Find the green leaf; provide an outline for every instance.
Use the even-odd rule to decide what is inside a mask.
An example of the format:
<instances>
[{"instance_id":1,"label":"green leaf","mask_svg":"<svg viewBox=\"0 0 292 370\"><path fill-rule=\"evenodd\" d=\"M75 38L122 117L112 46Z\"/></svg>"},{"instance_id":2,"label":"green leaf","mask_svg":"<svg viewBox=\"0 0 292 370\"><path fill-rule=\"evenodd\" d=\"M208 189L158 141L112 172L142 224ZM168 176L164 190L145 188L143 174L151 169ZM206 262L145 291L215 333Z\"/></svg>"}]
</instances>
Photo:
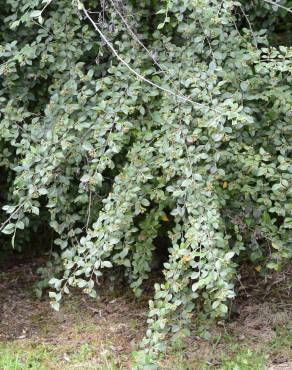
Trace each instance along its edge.
<instances>
[{"instance_id":1,"label":"green leaf","mask_svg":"<svg viewBox=\"0 0 292 370\"><path fill-rule=\"evenodd\" d=\"M3 234L12 234L14 232L15 228L15 224L11 223L10 223L5 226L5 227L2 231Z\"/></svg>"},{"instance_id":2,"label":"green leaf","mask_svg":"<svg viewBox=\"0 0 292 370\"><path fill-rule=\"evenodd\" d=\"M101 264L102 267L111 268L112 267L112 263L109 261L103 261Z\"/></svg>"},{"instance_id":3,"label":"green leaf","mask_svg":"<svg viewBox=\"0 0 292 370\"><path fill-rule=\"evenodd\" d=\"M234 251L229 251L231 252L226 253L225 257L225 261L226 259L227 261L232 259L234 257L235 253Z\"/></svg>"},{"instance_id":4,"label":"green leaf","mask_svg":"<svg viewBox=\"0 0 292 370\"><path fill-rule=\"evenodd\" d=\"M42 12L43 11L37 10L36 10L34 11L30 14L31 19L32 18L37 18L41 16Z\"/></svg>"},{"instance_id":5,"label":"green leaf","mask_svg":"<svg viewBox=\"0 0 292 370\"><path fill-rule=\"evenodd\" d=\"M60 309L60 303L58 302L51 302L51 306L54 310L59 311Z\"/></svg>"},{"instance_id":6,"label":"green leaf","mask_svg":"<svg viewBox=\"0 0 292 370\"><path fill-rule=\"evenodd\" d=\"M248 89L248 83L245 81L244 81L240 83L241 90L244 92L246 92Z\"/></svg>"}]
</instances>

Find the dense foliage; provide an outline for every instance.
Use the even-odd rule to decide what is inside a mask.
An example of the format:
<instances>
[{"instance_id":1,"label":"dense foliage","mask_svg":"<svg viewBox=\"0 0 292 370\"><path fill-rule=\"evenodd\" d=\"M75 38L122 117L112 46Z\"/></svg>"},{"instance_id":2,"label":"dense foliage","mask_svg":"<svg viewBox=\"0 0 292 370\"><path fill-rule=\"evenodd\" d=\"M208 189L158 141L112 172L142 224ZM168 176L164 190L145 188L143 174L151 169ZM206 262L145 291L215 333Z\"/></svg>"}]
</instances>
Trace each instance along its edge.
<instances>
[{"instance_id":1,"label":"dense foliage","mask_svg":"<svg viewBox=\"0 0 292 370\"><path fill-rule=\"evenodd\" d=\"M114 266L123 266L126 277L137 297L143 293L142 284L150 275L159 235L167 236L168 256L163 268L164 282L156 282L154 299L150 303L148 326L144 344L153 354L162 349L168 332L180 333L188 328L196 306L212 317L225 316L228 310L228 301L235 296L234 284L237 266L248 260L265 270L271 268L278 269L292 256L291 239L292 214L291 185L292 49L286 39L280 47L276 31L283 20L291 25L290 12L264 1L200 0L81 1L53 0L7 0L0 8L1 19L0 34L1 77L0 156L1 173L2 233L12 236L13 247L18 247L48 224L54 232L54 243L61 258L63 275L50 280L52 304L57 308L62 297L75 285L95 298L96 283L103 271Z\"/></svg>"}]
</instances>

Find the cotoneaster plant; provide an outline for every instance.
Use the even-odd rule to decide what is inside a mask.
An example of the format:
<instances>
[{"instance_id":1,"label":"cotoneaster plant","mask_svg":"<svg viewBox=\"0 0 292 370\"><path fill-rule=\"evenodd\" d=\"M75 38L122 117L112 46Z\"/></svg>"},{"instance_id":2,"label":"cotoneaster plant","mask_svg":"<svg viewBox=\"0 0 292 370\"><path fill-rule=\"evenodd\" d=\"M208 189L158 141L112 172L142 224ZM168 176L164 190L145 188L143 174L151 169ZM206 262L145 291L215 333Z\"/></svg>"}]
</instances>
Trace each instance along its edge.
<instances>
[{"instance_id":1,"label":"cotoneaster plant","mask_svg":"<svg viewBox=\"0 0 292 370\"><path fill-rule=\"evenodd\" d=\"M283 263L291 258L291 183L292 49L288 46L270 46L265 29L253 29L247 11L253 12L245 2L208 0L128 1L7 0L1 11L1 75L0 96L1 165L8 181L1 232L12 235L13 243L38 218L49 224L56 236L54 243L59 251L63 266L63 278L54 277L50 280L52 305L57 309L63 296L70 293L70 287L78 287L92 296L96 297L96 283L104 271L121 265L136 296L143 294L143 283L150 275L156 240L162 225L172 216L172 228L167 234L169 239L168 258L163 267L164 282L156 282L154 298L149 303L148 327L143 343L144 351L153 356L164 349L168 333L187 332L195 312L201 310L211 317L224 317L228 310L228 303L235 295L234 283L237 267L247 258L265 268L280 269ZM271 11L271 5L263 2L264 11ZM261 4L257 2L254 19Z\"/></svg>"}]
</instances>

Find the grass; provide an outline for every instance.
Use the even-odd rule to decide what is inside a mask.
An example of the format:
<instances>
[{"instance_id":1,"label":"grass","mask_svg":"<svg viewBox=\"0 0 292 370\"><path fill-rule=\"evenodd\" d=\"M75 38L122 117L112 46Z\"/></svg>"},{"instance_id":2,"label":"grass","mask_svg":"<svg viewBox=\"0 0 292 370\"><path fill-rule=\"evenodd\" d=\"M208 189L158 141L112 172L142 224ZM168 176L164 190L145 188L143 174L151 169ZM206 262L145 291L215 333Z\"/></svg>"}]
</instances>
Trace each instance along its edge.
<instances>
[{"instance_id":1,"label":"grass","mask_svg":"<svg viewBox=\"0 0 292 370\"><path fill-rule=\"evenodd\" d=\"M0 370L33 370L68 369L82 369L86 370L93 369L116 370L120 369L114 356L110 352L105 351L97 356L96 350L92 344L84 343L76 351L72 348L72 353L64 353L60 356L60 348L46 347L48 346L40 345L32 346L28 345L0 344Z\"/></svg>"},{"instance_id":2,"label":"grass","mask_svg":"<svg viewBox=\"0 0 292 370\"><path fill-rule=\"evenodd\" d=\"M25 370L29 369L34 370L45 370L50 368L48 361L49 354L47 352L46 348L42 346L38 346L37 348L31 348L27 347L23 348L19 347L18 349L13 343L9 344L0 345L0 369L7 370Z\"/></svg>"},{"instance_id":3,"label":"grass","mask_svg":"<svg viewBox=\"0 0 292 370\"><path fill-rule=\"evenodd\" d=\"M58 345L50 345L30 343L30 341L20 340L14 342L0 343L0 370L26 370L73 369L120 370L128 368L121 364L121 359L112 352L111 347L111 343L105 343L103 351L97 353L95 342L86 342L79 345L75 343L70 346L64 346L63 342ZM224 338L215 338L212 353L216 355L216 362L198 361L194 358L186 359L184 351L181 349L175 348L169 356L165 360L160 362L159 369L178 370L204 370L217 368L223 370L265 370L270 355L277 353L287 353L291 352L292 344L292 331L288 328L282 328L278 327L276 331L276 337L265 346L256 351L244 343L240 345L235 338L229 335ZM135 357L133 353L132 358Z\"/></svg>"},{"instance_id":4,"label":"grass","mask_svg":"<svg viewBox=\"0 0 292 370\"><path fill-rule=\"evenodd\" d=\"M0 302L4 301L2 316L0 323L0 370L68 370L72 369L87 370L119 370L134 369L133 365L141 354L138 350L138 345L145 331L147 305L138 304L126 293L115 295L104 295L100 301L76 294L66 300L58 313L50 309L47 299L39 300L32 296L30 276L25 270L19 269L15 280L15 271L0 276L1 282L4 288L0 292ZM198 317L197 326L192 337L188 338L181 334L171 340L171 347L166 355L157 359L157 369L162 370L263 370L273 362L292 362L292 318L291 311L285 307L292 307L290 294L282 307L278 299L267 302L265 295L262 302L254 298L239 304L240 318L236 320L214 325L202 319L204 326L200 327L200 318Z\"/></svg>"},{"instance_id":5,"label":"grass","mask_svg":"<svg viewBox=\"0 0 292 370\"><path fill-rule=\"evenodd\" d=\"M265 370L266 359L264 355L253 352L250 348L246 348L241 350L234 356L230 357L226 357L223 355L220 369L224 370Z\"/></svg>"},{"instance_id":6,"label":"grass","mask_svg":"<svg viewBox=\"0 0 292 370\"><path fill-rule=\"evenodd\" d=\"M269 341L261 344L257 343L253 343L253 338L248 338L248 342L239 343L238 337L228 334L211 338L208 342L212 342L209 352L207 357L211 360L196 358L190 356L187 360L184 351L175 349L172 356L168 360L163 368L169 370L207 370L211 369L230 370L264 370L268 368L268 364L274 359L282 359L283 363L291 361L292 347L292 322L288 322L286 326L279 326L275 328L275 337Z\"/></svg>"}]
</instances>

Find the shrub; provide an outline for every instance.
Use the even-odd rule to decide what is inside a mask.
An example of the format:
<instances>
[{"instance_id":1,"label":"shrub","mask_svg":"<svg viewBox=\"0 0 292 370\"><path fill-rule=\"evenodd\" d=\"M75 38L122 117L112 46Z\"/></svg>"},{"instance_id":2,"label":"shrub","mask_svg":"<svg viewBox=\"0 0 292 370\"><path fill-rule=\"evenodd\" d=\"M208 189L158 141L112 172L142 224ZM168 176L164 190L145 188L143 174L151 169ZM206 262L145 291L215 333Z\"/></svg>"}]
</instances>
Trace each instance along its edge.
<instances>
[{"instance_id":1,"label":"shrub","mask_svg":"<svg viewBox=\"0 0 292 370\"><path fill-rule=\"evenodd\" d=\"M163 349L167 333L188 330L196 305L212 317L225 316L228 310L228 301L235 296L234 281L237 266L247 259L265 268L279 269L284 262L291 257L291 142L291 65L292 49L288 46L270 46L268 36L276 27L277 17L270 18L269 30L253 29L246 10L256 26L258 8L271 12L271 5L258 2L254 9L232 0L219 1L213 0L130 0L123 4L117 1L68 1L8 0L1 11L4 21L0 30L2 63L0 69L2 78L0 93L1 105L1 165L8 181L4 210L7 214L1 228L4 234L11 234L16 243L23 230L39 221L48 223L56 235L55 242L63 262L64 277L51 279L53 306L58 309L60 299L75 285L95 298L95 283L106 269L121 265L137 297L142 294L142 284L150 275L156 238L162 227L172 217L171 230L166 232L170 241L168 260L164 264L164 283L155 283L155 294L149 305L148 329L143 343L152 355Z\"/></svg>"}]
</instances>

